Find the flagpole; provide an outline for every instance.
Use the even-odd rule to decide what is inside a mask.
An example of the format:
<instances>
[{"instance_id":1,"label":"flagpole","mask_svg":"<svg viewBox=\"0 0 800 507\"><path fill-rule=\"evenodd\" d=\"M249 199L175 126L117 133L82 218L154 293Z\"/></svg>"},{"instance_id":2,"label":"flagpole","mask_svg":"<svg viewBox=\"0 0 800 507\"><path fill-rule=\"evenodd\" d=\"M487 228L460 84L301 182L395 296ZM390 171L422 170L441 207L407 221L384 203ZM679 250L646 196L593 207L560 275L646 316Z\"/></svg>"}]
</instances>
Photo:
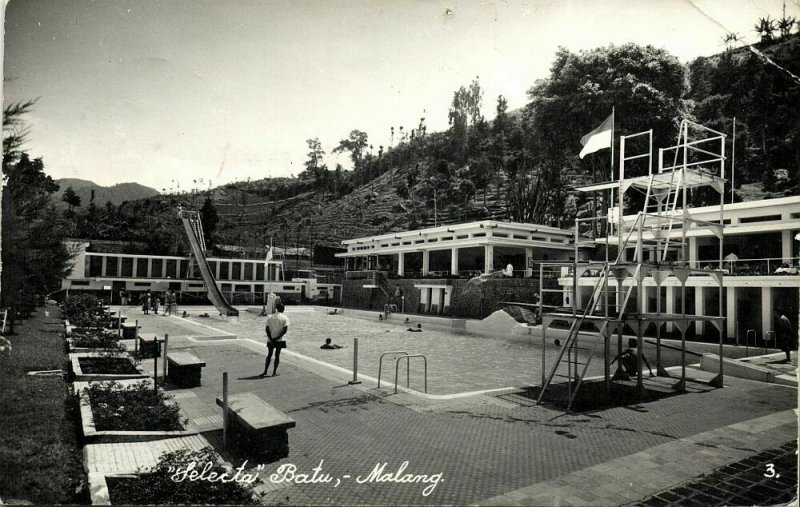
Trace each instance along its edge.
<instances>
[{"instance_id":1,"label":"flagpole","mask_svg":"<svg viewBox=\"0 0 800 507\"><path fill-rule=\"evenodd\" d=\"M610 164L610 181L613 181L614 175L614 144L615 136L614 138L615 126L615 106L612 105L611 137L610 156L611 157ZM613 188L609 190L609 199L607 208L611 209L611 202L613 199Z\"/></svg>"}]
</instances>

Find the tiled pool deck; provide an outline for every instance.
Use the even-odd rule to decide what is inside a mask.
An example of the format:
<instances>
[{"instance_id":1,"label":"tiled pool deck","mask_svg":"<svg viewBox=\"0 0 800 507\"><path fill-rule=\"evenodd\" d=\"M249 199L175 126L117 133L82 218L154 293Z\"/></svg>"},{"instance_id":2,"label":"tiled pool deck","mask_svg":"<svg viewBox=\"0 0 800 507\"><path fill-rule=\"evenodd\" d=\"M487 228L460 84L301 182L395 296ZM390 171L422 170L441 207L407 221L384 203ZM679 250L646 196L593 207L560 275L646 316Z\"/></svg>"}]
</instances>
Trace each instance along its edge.
<instances>
[{"instance_id":1,"label":"tiled pool deck","mask_svg":"<svg viewBox=\"0 0 800 507\"><path fill-rule=\"evenodd\" d=\"M352 344L353 326L359 335L361 371L373 377L377 372L377 354L384 349L400 348L429 355L429 384L448 387L433 392L446 393L539 383L538 349L528 344L434 332L408 333L393 324L363 321L290 307L288 314L293 324L288 352L283 357L278 378L250 379L264 368L263 320L247 313L219 328L237 335L237 340L193 340L201 326L173 318L138 316L145 332L170 328L170 347L189 348L206 361L202 387L172 391L194 425L206 430L219 428L219 410L213 401L222 390L222 371L230 372L230 392L252 392L295 419L298 426L290 431L290 457L267 465L261 478L270 486L264 503L315 504L405 504L608 505L647 501L683 485L690 487L684 498L692 498L691 487L700 476L795 440L797 433L797 389L727 377L725 389L712 389L700 382L686 394L630 405L573 414L533 403L522 391L514 389L472 396L426 398L407 393L395 395L365 379L361 385L347 385L352 350L323 351L318 348L326 336L341 344ZM422 495L425 484L384 482L357 483L355 477L367 475L378 464L387 463L385 472L394 472L407 460L406 474L443 474L431 495ZM309 473L323 461L322 469L342 483L277 484L269 477L283 464L294 464L299 472ZM689 377L703 380L711 375L689 368ZM222 321L192 318L214 328ZM786 490L786 481L776 481L771 487ZM205 434L214 443L216 433Z\"/></svg>"}]
</instances>

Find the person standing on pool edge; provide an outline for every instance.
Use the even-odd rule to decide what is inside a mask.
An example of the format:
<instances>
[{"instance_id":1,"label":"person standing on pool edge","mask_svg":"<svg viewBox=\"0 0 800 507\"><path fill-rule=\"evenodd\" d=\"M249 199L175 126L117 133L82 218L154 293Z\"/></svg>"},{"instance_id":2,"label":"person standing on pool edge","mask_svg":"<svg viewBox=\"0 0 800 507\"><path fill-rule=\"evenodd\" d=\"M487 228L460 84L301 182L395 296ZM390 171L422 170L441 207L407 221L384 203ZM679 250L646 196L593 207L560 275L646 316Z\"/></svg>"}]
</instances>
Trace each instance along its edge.
<instances>
[{"instance_id":1,"label":"person standing on pool edge","mask_svg":"<svg viewBox=\"0 0 800 507\"><path fill-rule=\"evenodd\" d=\"M273 369L273 376L277 376L277 370L279 363L280 353L281 349L286 348L285 336L288 331L290 322L284 313L284 304L278 300L275 306L276 312L270 315L267 319L265 330L268 337L267 345L268 353L266 358L264 371L261 375L262 378L268 376L268 372L273 353L275 353L275 361Z\"/></svg>"}]
</instances>

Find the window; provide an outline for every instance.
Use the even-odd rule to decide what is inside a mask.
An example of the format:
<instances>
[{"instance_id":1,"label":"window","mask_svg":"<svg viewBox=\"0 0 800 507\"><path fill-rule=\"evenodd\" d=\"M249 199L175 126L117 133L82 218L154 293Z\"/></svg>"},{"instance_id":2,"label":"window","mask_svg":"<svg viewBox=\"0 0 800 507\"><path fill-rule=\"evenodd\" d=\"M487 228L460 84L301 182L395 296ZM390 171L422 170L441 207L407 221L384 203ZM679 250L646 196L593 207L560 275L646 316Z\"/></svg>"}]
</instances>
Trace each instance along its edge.
<instances>
[{"instance_id":1,"label":"window","mask_svg":"<svg viewBox=\"0 0 800 507\"><path fill-rule=\"evenodd\" d=\"M473 236L474 238L481 237L485 237L486 235L486 233L474 233Z\"/></svg>"},{"instance_id":2,"label":"window","mask_svg":"<svg viewBox=\"0 0 800 507\"><path fill-rule=\"evenodd\" d=\"M250 285L235 285L234 288L235 292L251 292L252 289Z\"/></svg>"},{"instance_id":3,"label":"window","mask_svg":"<svg viewBox=\"0 0 800 507\"><path fill-rule=\"evenodd\" d=\"M105 276L117 277L118 257L108 256L106 262L106 269Z\"/></svg>"},{"instance_id":4,"label":"window","mask_svg":"<svg viewBox=\"0 0 800 507\"><path fill-rule=\"evenodd\" d=\"M123 257L121 260L121 277L132 277L133 271L133 259L129 257Z\"/></svg>"},{"instance_id":5,"label":"window","mask_svg":"<svg viewBox=\"0 0 800 507\"><path fill-rule=\"evenodd\" d=\"M169 259L167 260L166 261L166 276L169 277L173 277L173 278L177 277L176 270L177 272L177 263L175 259Z\"/></svg>"},{"instance_id":6,"label":"window","mask_svg":"<svg viewBox=\"0 0 800 507\"><path fill-rule=\"evenodd\" d=\"M76 280L71 282L71 286L73 287L82 286L89 286L90 284L90 282L89 281L81 280Z\"/></svg>"},{"instance_id":7,"label":"window","mask_svg":"<svg viewBox=\"0 0 800 507\"><path fill-rule=\"evenodd\" d=\"M148 265L148 258L137 258L136 260L137 272L136 276L140 278L144 278L148 277L147 271Z\"/></svg>"},{"instance_id":8,"label":"window","mask_svg":"<svg viewBox=\"0 0 800 507\"><path fill-rule=\"evenodd\" d=\"M151 283L149 282L135 282L134 285L136 287L148 287L148 289L151 285Z\"/></svg>"},{"instance_id":9,"label":"window","mask_svg":"<svg viewBox=\"0 0 800 507\"><path fill-rule=\"evenodd\" d=\"M255 263L249 262L248 262L244 264L244 279L247 280L252 280L253 278L253 264Z\"/></svg>"},{"instance_id":10,"label":"window","mask_svg":"<svg viewBox=\"0 0 800 507\"><path fill-rule=\"evenodd\" d=\"M89 261L89 265L88 276L93 277L101 276L102 262L102 257L92 255L94 256L87 256Z\"/></svg>"},{"instance_id":11,"label":"window","mask_svg":"<svg viewBox=\"0 0 800 507\"><path fill-rule=\"evenodd\" d=\"M771 221L777 221L781 220L781 215L765 215L767 216L744 217L740 218L740 223L749 223Z\"/></svg>"},{"instance_id":12,"label":"window","mask_svg":"<svg viewBox=\"0 0 800 507\"><path fill-rule=\"evenodd\" d=\"M230 279L229 274L229 263L227 262L221 262L220 265L219 273L220 273L219 277L221 280L225 280Z\"/></svg>"},{"instance_id":13,"label":"window","mask_svg":"<svg viewBox=\"0 0 800 507\"><path fill-rule=\"evenodd\" d=\"M242 263L240 262L233 262L232 265L232 274L231 279L236 280L237 280L241 279L242 267Z\"/></svg>"},{"instance_id":14,"label":"window","mask_svg":"<svg viewBox=\"0 0 800 507\"><path fill-rule=\"evenodd\" d=\"M208 263L211 274L215 277L217 276L217 261L209 261ZM195 270L198 276L202 275L199 268Z\"/></svg>"},{"instance_id":15,"label":"window","mask_svg":"<svg viewBox=\"0 0 800 507\"><path fill-rule=\"evenodd\" d=\"M151 271L150 278L163 278L163 259L159 258L153 258L152 261L152 267Z\"/></svg>"}]
</instances>

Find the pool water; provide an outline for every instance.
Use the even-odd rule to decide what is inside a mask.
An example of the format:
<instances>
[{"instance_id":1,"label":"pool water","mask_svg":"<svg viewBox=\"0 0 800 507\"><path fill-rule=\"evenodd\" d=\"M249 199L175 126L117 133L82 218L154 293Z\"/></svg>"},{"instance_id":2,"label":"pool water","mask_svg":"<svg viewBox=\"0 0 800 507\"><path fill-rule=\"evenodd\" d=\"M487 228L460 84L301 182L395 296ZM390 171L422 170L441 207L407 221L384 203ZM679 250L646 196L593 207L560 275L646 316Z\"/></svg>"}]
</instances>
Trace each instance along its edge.
<instances>
[{"instance_id":1,"label":"pool water","mask_svg":"<svg viewBox=\"0 0 800 507\"><path fill-rule=\"evenodd\" d=\"M359 373L378 378L379 357L383 352L401 350L413 354L425 354L428 364L428 392L434 394L446 394L535 385L541 384L541 338L534 336L510 336L505 339L453 333L423 326L423 333L407 332L408 325L399 320L379 321L341 315L328 315L326 311L318 311L311 307L290 307L285 312L290 320L290 329L286 337L288 350L352 371L354 337L359 340ZM266 318L243 311L237 319L224 319L220 317L201 318L190 316L190 320L235 334L239 338L250 338L266 343L266 336L264 330ZM411 389L423 390L423 364L420 358L411 358ZM393 385L395 370L394 360L388 356L383 360L382 381ZM548 371L557 356L559 349L550 342L545 351ZM602 359L591 362L586 376L601 375L603 370ZM331 338L332 343L347 347L339 350L321 350L325 338ZM406 384L405 360L400 363L399 375L401 386Z\"/></svg>"}]
</instances>

